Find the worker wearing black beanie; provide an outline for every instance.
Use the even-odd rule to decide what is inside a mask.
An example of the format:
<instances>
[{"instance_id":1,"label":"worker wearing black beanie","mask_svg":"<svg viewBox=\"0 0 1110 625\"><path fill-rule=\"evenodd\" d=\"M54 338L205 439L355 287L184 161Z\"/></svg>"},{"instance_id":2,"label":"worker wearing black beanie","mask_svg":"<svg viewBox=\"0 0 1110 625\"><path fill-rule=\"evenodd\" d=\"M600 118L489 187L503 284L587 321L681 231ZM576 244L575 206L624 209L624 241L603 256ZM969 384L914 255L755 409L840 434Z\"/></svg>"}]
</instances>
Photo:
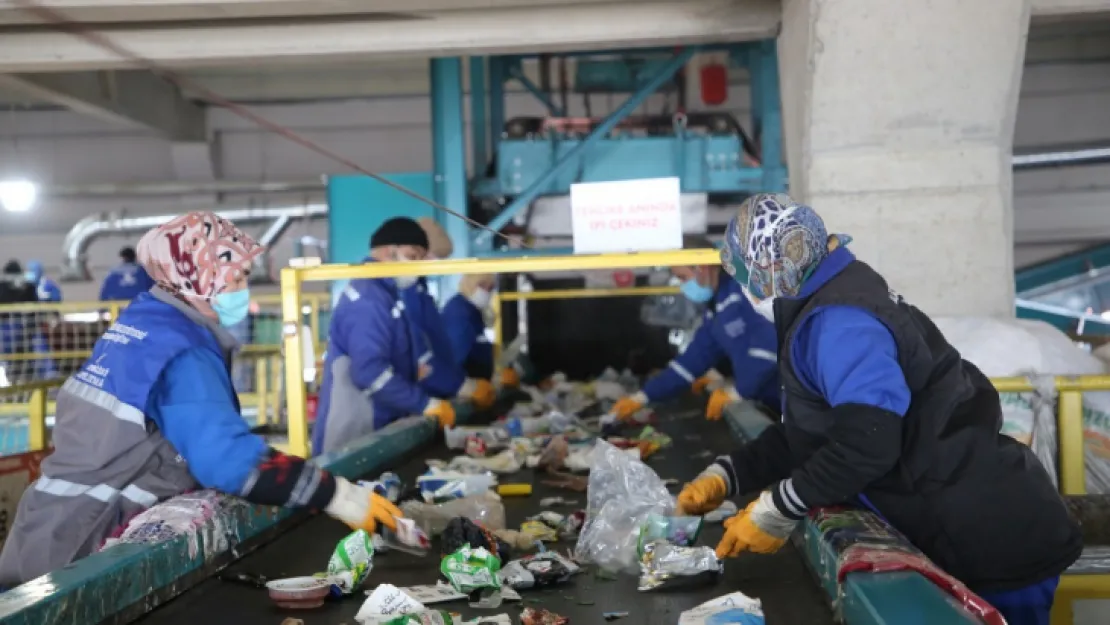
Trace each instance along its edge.
<instances>
[{"instance_id":1,"label":"worker wearing black beanie","mask_svg":"<svg viewBox=\"0 0 1110 625\"><path fill-rule=\"evenodd\" d=\"M385 246L410 246L422 248L426 252L429 246L428 237L424 230L416 221L406 217L395 217L384 222L372 235L370 239L370 250Z\"/></svg>"},{"instance_id":2,"label":"worker wearing black beanie","mask_svg":"<svg viewBox=\"0 0 1110 625\"><path fill-rule=\"evenodd\" d=\"M455 412L449 401L430 396L419 384L430 373L427 363L429 351L424 336L402 301L402 292L416 282L417 275L392 278L364 278L351 280L333 308L329 331L329 340L313 436L313 450L318 454L335 450L400 418L420 413L443 427L454 426ZM370 238L370 253L367 262L406 262L423 260L428 252L429 243L426 233L416 221L402 216L386 220Z\"/></svg>"},{"instance_id":3,"label":"worker wearing black beanie","mask_svg":"<svg viewBox=\"0 0 1110 625\"><path fill-rule=\"evenodd\" d=\"M380 262L405 262L424 259L427 255L429 244L427 235L424 230L416 221L406 217L395 217L384 222L370 237L370 252L371 258ZM393 279L400 289L406 289L417 282L417 276L401 276Z\"/></svg>"}]
</instances>

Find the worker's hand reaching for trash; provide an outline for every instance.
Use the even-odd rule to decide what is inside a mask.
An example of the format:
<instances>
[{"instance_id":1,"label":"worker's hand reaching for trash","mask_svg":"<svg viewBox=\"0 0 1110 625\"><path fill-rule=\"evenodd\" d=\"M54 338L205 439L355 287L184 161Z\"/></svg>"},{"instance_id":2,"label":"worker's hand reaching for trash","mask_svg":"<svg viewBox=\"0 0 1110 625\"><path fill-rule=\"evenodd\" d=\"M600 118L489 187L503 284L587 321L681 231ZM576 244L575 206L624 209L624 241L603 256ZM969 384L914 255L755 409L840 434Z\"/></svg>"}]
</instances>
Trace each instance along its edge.
<instances>
[{"instance_id":1,"label":"worker's hand reaching for trash","mask_svg":"<svg viewBox=\"0 0 1110 625\"><path fill-rule=\"evenodd\" d=\"M493 386L488 380L472 378L467 378L456 395L461 399L471 401L477 410L485 410L491 407L496 399L496 392Z\"/></svg>"},{"instance_id":2,"label":"worker's hand reaching for trash","mask_svg":"<svg viewBox=\"0 0 1110 625\"><path fill-rule=\"evenodd\" d=\"M423 415L430 418L435 418L440 428L452 427L455 425L456 417L455 411L450 402L433 398L428 403L424 410Z\"/></svg>"},{"instance_id":3,"label":"worker's hand reaching for trash","mask_svg":"<svg viewBox=\"0 0 1110 625\"><path fill-rule=\"evenodd\" d=\"M728 381L715 369L709 369L705 374L694 381L691 387L693 394L697 395L701 395L707 391L712 392L726 385Z\"/></svg>"},{"instance_id":4,"label":"worker's hand reaching for trash","mask_svg":"<svg viewBox=\"0 0 1110 625\"><path fill-rule=\"evenodd\" d=\"M777 510L770 491L765 491L743 511L725 521L725 533L716 550L717 558L734 557L745 551L756 553L773 553L778 551L785 543L799 521L787 517Z\"/></svg>"},{"instance_id":5,"label":"worker's hand reaching for trash","mask_svg":"<svg viewBox=\"0 0 1110 625\"><path fill-rule=\"evenodd\" d=\"M712 465L693 481L685 485L677 498L678 508L678 513L682 515L703 515L716 509L723 503L727 495L728 484L721 468L716 465Z\"/></svg>"},{"instance_id":6,"label":"worker's hand reaching for trash","mask_svg":"<svg viewBox=\"0 0 1110 625\"><path fill-rule=\"evenodd\" d=\"M622 421L627 421L631 419L633 415L644 407L648 401L647 397L641 391L633 395L623 397L616 402L611 410L612 414Z\"/></svg>"},{"instance_id":7,"label":"worker's hand reaching for trash","mask_svg":"<svg viewBox=\"0 0 1110 625\"><path fill-rule=\"evenodd\" d=\"M732 403L738 402L742 399L735 389L732 385L725 385L724 387L716 389L711 393L706 410L706 419L713 421L719 420L723 417L723 412L726 406Z\"/></svg>"},{"instance_id":8,"label":"worker's hand reaching for trash","mask_svg":"<svg viewBox=\"0 0 1110 625\"><path fill-rule=\"evenodd\" d=\"M372 488L355 484L341 477L336 477L336 491L324 511L330 516L345 523L354 530L362 529L370 533L374 532L378 523L396 531L396 518L403 518L403 514L393 503L374 492Z\"/></svg>"},{"instance_id":9,"label":"worker's hand reaching for trash","mask_svg":"<svg viewBox=\"0 0 1110 625\"><path fill-rule=\"evenodd\" d=\"M501 369L499 376L501 386L507 388L514 388L519 387L521 382L520 375L513 367L506 367Z\"/></svg>"}]
</instances>

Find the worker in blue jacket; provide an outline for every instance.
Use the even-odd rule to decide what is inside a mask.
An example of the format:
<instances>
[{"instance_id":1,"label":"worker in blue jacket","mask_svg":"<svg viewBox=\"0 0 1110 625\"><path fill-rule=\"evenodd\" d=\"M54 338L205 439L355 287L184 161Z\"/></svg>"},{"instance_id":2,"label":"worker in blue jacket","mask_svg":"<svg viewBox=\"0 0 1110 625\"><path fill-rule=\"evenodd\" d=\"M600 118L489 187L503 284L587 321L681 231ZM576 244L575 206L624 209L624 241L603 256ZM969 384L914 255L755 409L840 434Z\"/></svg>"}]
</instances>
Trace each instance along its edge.
<instances>
[{"instance_id":1,"label":"worker in blue jacket","mask_svg":"<svg viewBox=\"0 0 1110 625\"><path fill-rule=\"evenodd\" d=\"M37 354L45 354L34 361L34 372L36 376L42 378L55 377L58 373L55 361L51 358L44 355L50 352L49 341L44 331L51 326L50 317L56 317L57 313L33 314L34 321L32 331L32 351ZM26 278L27 282L35 287L39 302L49 303L62 301L62 293L56 282L44 275L43 263L36 260L32 260L27 263Z\"/></svg>"},{"instance_id":2,"label":"worker in blue jacket","mask_svg":"<svg viewBox=\"0 0 1110 625\"><path fill-rule=\"evenodd\" d=\"M129 301L139 294L147 291L153 286L154 282L143 267L136 262L136 254L134 249L130 247L123 247L118 254L122 262L112 269L103 281L99 295L99 301Z\"/></svg>"},{"instance_id":3,"label":"worker in blue jacket","mask_svg":"<svg viewBox=\"0 0 1110 625\"><path fill-rule=\"evenodd\" d=\"M394 529L402 511L368 487L354 484L313 464L270 448L244 421L229 373L231 356L238 345L225 330L247 316L249 304L247 281L252 261L264 249L229 222L212 213L188 213L148 232L139 243L140 256L159 285L137 297L95 344L91 357L58 390L52 453L42 462L41 475L24 493L0 558L0 586L10 587L60 569L92 553L137 514L163 500L200 487L216 489L260 505L321 510L352 528L373 532L379 523Z\"/></svg>"},{"instance_id":4,"label":"worker in blue jacket","mask_svg":"<svg viewBox=\"0 0 1110 625\"><path fill-rule=\"evenodd\" d=\"M689 346L661 372L649 379L639 393L619 399L611 411L618 419L626 420L649 403L666 400L693 386L723 358L730 359L735 381L715 389L709 399L706 416L711 420L721 419L725 406L743 399L758 401L772 410L777 410L779 401L775 334L773 325L755 312L736 282L724 275L720 266L674 267L670 272L682 281L681 290L685 297L697 304L708 306ZM688 237L684 244L686 248L713 247L712 243L701 237Z\"/></svg>"},{"instance_id":5,"label":"worker in blue jacket","mask_svg":"<svg viewBox=\"0 0 1110 625\"><path fill-rule=\"evenodd\" d=\"M677 503L684 513L704 514L728 497L763 491L744 511L726 521L726 533L717 548L718 557L778 551L809 510L824 506L854 504L874 510L933 561L996 607L1011 625L1047 625L1058 578L1082 552L1082 536L1041 463L1027 446L999 432L1003 421L999 394L977 367L964 360L925 314L905 301L874 269L854 258L843 235L829 236L819 215L782 194L758 194L746 200L728 226L721 258L724 268L741 284L759 312L775 322L780 347L779 366L784 392L782 421L769 426L758 438L716 461L680 493Z\"/></svg>"},{"instance_id":6,"label":"worker in blue jacket","mask_svg":"<svg viewBox=\"0 0 1110 625\"><path fill-rule=\"evenodd\" d=\"M426 279L420 276L414 285L402 290L402 298L407 313L421 333L425 351L419 355L418 361L424 372L420 377L420 385L430 396L449 400L453 398L472 402L478 410L488 409L495 401L496 393L491 383L485 379L467 377L465 369L460 365L452 351L447 325L429 291ZM429 240L428 260L450 257L454 247L439 224L430 218L421 218L417 223L421 226Z\"/></svg>"},{"instance_id":7,"label":"worker in blue jacket","mask_svg":"<svg viewBox=\"0 0 1110 625\"><path fill-rule=\"evenodd\" d=\"M494 369L492 344L486 338L486 317L489 313L492 293L496 285L495 275L489 274L469 274L462 277L457 292L444 307L442 315L454 357L459 366L478 373L481 377L492 378Z\"/></svg>"},{"instance_id":8,"label":"worker in blue jacket","mask_svg":"<svg viewBox=\"0 0 1110 625\"><path fill-rule=\"evenodd\" d=\"M444 428L454 425L455 413L449 401L430 396L420 385L420 379L430 371L421 367L420 358L427 350L419 327L403 301L402 292L416 283L417 276L352 280L343 290L332 314L316 423L313 432L313 445L315 453L326 453L407 415L421 414L433 418ZM365 262L409 262L425 259L429 246L426 234L413 219L399 217L385 221L370 238L370 254Z\"/></svg>"},{"instance_id":9,"label":"worker in blue jacket","mask_svg":"<svg viewBox=\"0 0 1110 625\"><path fill-rule=\"evenodd\" d=\"M55 281L45 275L43 264L39 261L33 260L28 262L27 267L27 273L26 277L29 282L36 287L36 291L40 302L61 302L63 299L61 289Z\"/></svg>"},{"instance_id":10,"label":"worker in blue jacket","mask_svg":"<svg viewBox=\"0 0 1110 625\"><path fill-rule=\"evenodd\" d=\"M535 370L525 353L508 354L514 351L512 345L506 347L501 357L506 362L498 363L494 361L493 345L488 339L487 328L493 321L495 313L491 306L497 280L494 274L467 274L460 280L458 292L445 304L442 314L454 357L461 367L482 379L495 377L500 388L517 388L524 382L531 382Z\"/></svg>"}]
</instances>

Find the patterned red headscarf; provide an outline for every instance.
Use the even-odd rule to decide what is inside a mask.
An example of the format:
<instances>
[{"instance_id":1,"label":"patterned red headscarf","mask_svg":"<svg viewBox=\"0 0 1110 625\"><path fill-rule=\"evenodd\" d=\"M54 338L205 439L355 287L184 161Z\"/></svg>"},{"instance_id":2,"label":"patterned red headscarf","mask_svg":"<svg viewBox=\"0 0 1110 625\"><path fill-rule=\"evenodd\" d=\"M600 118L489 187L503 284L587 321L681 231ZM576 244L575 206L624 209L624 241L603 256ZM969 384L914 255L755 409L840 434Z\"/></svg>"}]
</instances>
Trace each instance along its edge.
<instances>
[{"instance_id":1,"label":"patterned red headscarf","mask_svg":"<svg viewBox=\"0 0 1110 625\"><path fill-rule=\"evenodd\" d=\"M142 237L137 248L137 259L157 284L172 293L204 315L214 319L219 318L211 306L211 299L248 272L253 260L264 251L263 247L229 221L213 213L197 211L186 214L151 230Z\"/></svg>"}]
</instances>

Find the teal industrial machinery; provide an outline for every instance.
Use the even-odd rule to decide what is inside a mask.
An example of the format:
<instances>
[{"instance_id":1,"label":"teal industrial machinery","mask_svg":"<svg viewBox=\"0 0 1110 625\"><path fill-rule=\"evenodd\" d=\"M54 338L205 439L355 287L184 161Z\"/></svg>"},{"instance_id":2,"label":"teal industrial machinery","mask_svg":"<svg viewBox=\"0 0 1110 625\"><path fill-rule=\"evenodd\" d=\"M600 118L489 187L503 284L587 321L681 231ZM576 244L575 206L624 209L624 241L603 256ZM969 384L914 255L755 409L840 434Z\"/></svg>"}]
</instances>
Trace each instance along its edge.
<instances>
[{"instance_id":1,"label":"teal industrial machinery","mask_svg":"<svg viewBox=\"0 0 1110 625\"><path fill-rule=\"evenodd\" d=\"M472 181L470 192L474 217L498 232L543 195L567 195L573 183L677 177L684 193L704 193L727 201L761 190L786 190L777 60L774 41L756 43L687 48L676 52L659 50L588 53L540 58L541 69L572 56L575 61L574 95L583 98L586 118L567 117L569 84L563 80L558 89L532 83L522 70L523 56L491 57L484 62L473 59L471 68L488 69L489 119L492 159ZM685 69L696 52L717 52L728 56L734 66L746 67L751 79L752 134L747 133L735 116L725 112L697 113L685 108ZM548 117L504 119L504 85L512 79L546 106ZM629 93L626 100L602 120L590 116L590 96L597 94ZM661 91L673 94L676 105L660 114L633 115L651 95ZM493 251L493 236L488 232L478 232L474 239L474 251L480 255ZM472 100L473 129L484 132L486 120L478 121L486 103ZM485 163L484 138L474 137L475 163Z\"/></svg>"},{"instance_id":2,"label":"teal industrial machinery","mask_svg":"<svg viewBox=\"0 0 1110 625\"><path fill-rule=\"evenodd\" d=\"M1110 320L1100 317L1103 312L1110 311L1110 245L1100 245L1065 255L1020 269L1015 274L1015 289L1018 297L1017 310L1018 317L1044 320L1064 330L1075 332L1077 328L1082 328L1082 334L1097 335L1110 335Z\"/></svg>"},{"instance_id":3,"label":"teal industrial machinery","mask_svg":"<svg viewBox=\"0 0 1110 625\"><path fill-rule=\"evenodd\" d=\"M632 50L538 56L542 83L537 85L523 71L524 56L469 57L468 62L472 173L467 176L462 59L456 57L430 60L433 171L387 175L388 179L499 232L542 196L567 195L573 183L678 177L683 193L697 193L732 202L758 190L784 190L786 186L777 59L773 40L753 43L686 47L675 50ZM387 184L363 176L337 176L329 179L328 188L331 259L335 262L358 262L365 254L369 233L388 217L433 215L444 226L454 245L454 258L502 254L489 230L472 230L464 220L436 211ZM685 107L685 74L692 57L702 51L729 59L729 66L746 68L751 79L751 133L732 115L724 112L703 113ZM549 114L544 118L505 118L505 87L512 80L543 103ZM625 101L601 119L589 115L590 96L626 94ZM651 95L662 90L676 102L663 113L634 115ZM567 118L568 98L582 96L587 115ZM565 65L573 57L576 71L573 86L566 79ZM558 87L552 87L552 62L560 64ZM569 253L570 249L547 249L545 253ZM450 285L441 285L443 297L453 290Z\"/></svg>"}]
</instances>

